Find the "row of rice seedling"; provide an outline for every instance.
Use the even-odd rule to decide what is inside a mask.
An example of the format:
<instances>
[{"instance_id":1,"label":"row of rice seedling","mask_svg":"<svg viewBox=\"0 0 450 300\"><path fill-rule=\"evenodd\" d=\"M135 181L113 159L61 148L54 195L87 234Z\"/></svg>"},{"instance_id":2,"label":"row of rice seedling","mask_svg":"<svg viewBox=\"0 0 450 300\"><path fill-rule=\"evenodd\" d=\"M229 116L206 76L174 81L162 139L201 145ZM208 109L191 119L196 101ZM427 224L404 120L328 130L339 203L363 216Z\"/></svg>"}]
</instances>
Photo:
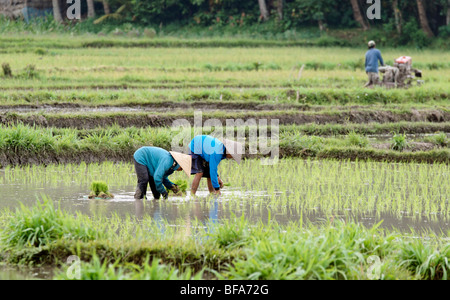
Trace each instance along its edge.
<instances>
[{"instance_id":1,"label":"row of rice seedling","mask_svg":"<svg viewBox=\"0 0 450 300\"><path fill-rule=\"evenodd\" d=\"M4 62L10 63L13 75L30 65L34 65L38 76L30 79L16 78L5 78L2 88L57 87L61 88L102 86L111 87L125 85L135 87L179 87L226 86L272 86L335 87L343 88L362 86L366 79L360 62L366 50L333 48L333 56L329 56L329 49L317 48L261 48L257 50L246 48L234 48L230 49L216 48L155 48L150 51L146 49L114 47L107 49L49 49L50 56L44 50L30 53L7 53L3 55ZM409 51L408 55L412 56L418 67L426 67L426 83L436 88L446 88L447 78L446 65L442 65L447 52L426 50L422 52ZM388 50L383 52L386 62L406 54L401 50ZM238 66L252 66L251 71L243 70ZM299 75L298 68L305 65L303 72ZM213 71L219 66L222 71ZM340 68L348 65L350 69ZM222 66L232 65L229 69ZM117 57L126 58L119 61ZM66 42L61 38L61 43ZM73 46L72 41L68 45Z\"/></svg>"},{"instance_id":2,"label":"row of rice seedling","mask_svg":"<svg viewBox=\"0 0 450 300\"><path fill-rule=\"evenodd\" d=\"M38 90L32 91L4 90L0 92L0 104L6 108L10 105L27 105L31 106L61 104L69 107L77 105L88 108L99 106L106 107L110 106L133 107L141 105L158 108L172 106L187 107L197 105L201 107L207 104L233 108L230 104L234 104L236 109L254 109L263 104L283 105L290 104L292 109L311 110L317 110L336 105L338 110L341 105L359 105L412 106L419 108L434 105L445 104L448 99L448 89L426 86L405 90L395 90L352 88L331 89L327 88L305 88L293 86L290 88L223 88L205 89L197 88L157 90L140 89L124 90L125 89L95 91L91 90Z\"/></svg>"},{"instance_id":3,"label":"row of rice seedling","mask_svg":"<svg viewBox=\"0 0 450 300\"><path fill-rule=\"evenodd\" d=\"M134 166L129 163L115 163L111 162L95 163L88 163L82 162L79 164L50 164L46 166L38 165L29 165L17 167L5 167L0 178L1 184L15 184L54 188L59 186L72 185L75 181L77 185L88 187L92 182L101 178L106 181L108 186L123 187L133 186L136 180L134 172ZM105 177L103 174L109 174Z\"/></svg>"},{"instance_id":4,"label":"row of rice seedling","mask_svg":"<svg viewBox=\"0 0 450 300\"><path fill-rule=\"evenodd\" d=\"M187 70L177 70L173 72L156 71L150 70L139 72L81 72L77 71L61 74L45 72L36 67L36 75L32 78L20 78L16 77L4 78L1 90L22 89L90 89L147 88L229 88L281 87L286 88L298 87L307 88L328 88L337 89L353 87L363 87L367 80L364 72L356 73L341 70L327 71L304 71L300 79L291 70L271 70L258 72L246 71L232 72L228 71L220 72L191 72ZM444 71L432 71L433 73L427 74L426 86L435 89L446 89L448 79Z\"/></svg>"},{"instance_id":5,"label":"row of rice seedling","mask_svg":"<svg viewBox=\"0 0 450 300\"><path fill-rule=\"evenodd\" d=\"M45 37L35 38L28 36L23 41L29 49L43 48L49 50L48 55L34 51L28 53L4 54L5 61L16 61L8 58L20 55L23 59L18 67L24 67L37 57L42 57L43 61L53 57L49 64L43 63L43 65L63 68L68 66L89 67L96 65L106 66L111 65L120 65L115 56L125 57L129 59L126 64L133 67L202 67L208 63L215 65L225 65L231 62L246 64L256 62L264 64L275 63L286 69L303 64L310 63L312 67L321 63L325 66L331 65L336 66L350 64L360 65L360 60L364 57L365 45L360 48L352 48L328 47L324 48L308 47L260 47L256 49L245 47L223 48L202 48L188 47L152 48L151 51L137 47L112 47L104 49L89 48L85 49L77 48L73 41L87 39L80 37L73 37L69 38L56 36L51 39ZM441 50L424 50L408 49L407 54L404 49L386 49L381 49L386 62L391 63L395 59L406 54L413 58L414 63L421 67L433 64L445 67L449 57L448 52ZM2 38L2 47L14 47L14 37ZM52 40L60 43L53 46L45 43ZM42 48L38 45L32 46L33 42L42 43ZM65 43L67 47L58 47ZM92 60L96 60L98 63L92 64ZM333 55L329 55L332 48ZM150 59L155 57L159 59ZM23 44L19 46L23 48Z\"/></svg>"},{"instance_id":6,"label":"row of rice seedling","mask_svg":"<svg viewBox=\"0 0 450 300\"><path fill-rule=\"evenodd\" d=\"M387 213L400 219L404 217L415 220L426 218L437 220L448 220L450 215L449 198L450 192L448 184L450 173L449 164L436 164L432 165L409 163L393 164L368 161L364 162L360 161L352 162L347 161L284 159L273 165L264 165L258 160L245 160L239 168L228 162L223 162L219 170L224 182L228 183L230 191L251 191L244 196L240 193L231 193L227 199L226 208L230 213L234 210L241 212L243 207L251 210L272 209L276 211L290 210L297 216L316 211L329 216L349 212L355 215L370 214L377 216ZM0 177L0 184L18 184L49 188L69 186L74 182L85 187L87 196L92 181L101 178L111 187L116 189L133 187L136 180L132 163L108 163L75 165L75 164L5 168ZM185 179L176 175L172 180Z\"/></svg>"},{"instance_id":7,"label":"row of rice seedling","mask_svg":"<svg viewBox=\"0 0 450 300\"><path fill-rule=\"evenodd\" d=\"M2 211L0 215L0 247L2 251L1 261L30 264L52 264L57 266L55 278L60 279L201 279L205 278L258 280L277 279L435 279L448 279L449 268L448 259L450 254L448 242L439 235L429 235L426 239L414 232L400 234L396 231L379 229L380 223L368 229L352 221L333 220L314 225L303 221L282 225L273 221L266 224L260 223L252 226L243 218L235 218L220 223L204 225L196 223L188 224L180 220L177 227L168 225L147 217L139 223L130 218L123 220L113 217L106 220L101 216L86 217L80 214L75 216L64 211L55 210L53 203L45 199L31 208L21 207L14 212ZM64 260L71 255L76 255L81 261L79 274L72 274ZM193 229L186 235L185 227ZM159 229L164 225L164 233Z\"/></svg>"}]
</instances>

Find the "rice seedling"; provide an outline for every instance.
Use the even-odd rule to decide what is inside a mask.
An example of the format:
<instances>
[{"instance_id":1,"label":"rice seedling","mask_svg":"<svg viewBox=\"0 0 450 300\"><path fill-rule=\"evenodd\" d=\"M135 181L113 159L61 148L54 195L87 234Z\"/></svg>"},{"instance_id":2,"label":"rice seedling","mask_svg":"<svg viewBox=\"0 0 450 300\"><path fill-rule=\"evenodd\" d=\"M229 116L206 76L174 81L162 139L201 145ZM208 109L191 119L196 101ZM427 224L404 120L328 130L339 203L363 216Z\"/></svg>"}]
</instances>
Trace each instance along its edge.
<instances>
[{"instance_id":1,"label":"rice seedling","mask_svg":"<svg viewBox=\"0 0 450 300\"><path fill-rule=\"evenodd\" d=\"M88 198L91 199L99 198L104 199L109 199L114 198L114 195L109 192L109 188L107 184L103 181L95 181L91 183L91 191Z\"/></svg>"},{"instance_id":2,"label":"rice seedling","mask_svg":"<svg viewBox=\"0 0 450 300\"><path fill-rule=\"evenodd\" d=\"M177 185L179 190L177 194L175 195L186 195L186 194L188 187L188 181L186 180L181 179L177 179L172 182L176 185ZM171 190L167 189L168 193L171 194L171 193L173 194L175 193Z\"/></svg>"},{"instance_id":3,"label":"rice seedling","mask_svg":"<svg viewBox=\"0 0 450 300\"><path fill-rule=\"evenodd\" d=\"M293 217L315 211L321 215L345 213L358 216L371 215L381 219L386 215L401 219L402 215L417 221L430 218L434 215L441 220L446 220L450 212L450 208L446 203L449 193L447 184L449 171L447 164L435 164L431 165L410 163L393 164L368 161L322 161L294 159L283 159L273 166L263 166L256 160L244 160L238 169L230 162L225 161L221 163L219 171L223 180L233 185L224 189L232 192L222 208L229 212L242 213L245 207L245 213L254 212L256 217L267 214L261 210L268 208L273 211L274 215L287 216L291 213ZM135 189L135 176L132 163L108 163L84 164L50 165L46 167L36 165L4 169L0 182L5 187L12 185L20 185L24 190L42 189L71 190L74 181L81 191L89 189L91 183L104 174L109 174L107 185L115 190L127 190L131 192ZM186 179L180 174L174 174L171 180L181 186L186 184ZM187 180L187 188L192 179ZM430 220L430 225L438 222Z\"/></svg>"}]
</instances>

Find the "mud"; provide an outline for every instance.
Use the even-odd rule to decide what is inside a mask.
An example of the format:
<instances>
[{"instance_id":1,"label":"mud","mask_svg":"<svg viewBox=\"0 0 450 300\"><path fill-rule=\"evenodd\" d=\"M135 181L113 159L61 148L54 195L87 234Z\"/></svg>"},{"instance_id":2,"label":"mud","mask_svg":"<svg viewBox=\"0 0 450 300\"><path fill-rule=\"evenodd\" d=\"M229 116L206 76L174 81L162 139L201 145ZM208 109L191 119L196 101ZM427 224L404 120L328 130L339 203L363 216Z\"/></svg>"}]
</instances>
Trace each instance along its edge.
<instances>
[{"instance_id":1,"label":"mud","mask_svg":"<svg viewBox=\"0 0 450 300\"><path fill-rule=\"evenodd\" d=\"M40 104L34 105L30 104L12 105L0 105L0 113L6 113L10 112L15 113L67 113L65 114L85 112L87 113L100 112L170 112L175 110L184 111L194 110L209 111L218 111L227 110L228 112L253 111L295 110L300 111L321 111L325 107L315 107L307 105L297 104L262 104L254 102L249 102L245 103L239 102L217 102L194 101L190 102L172 102L132 103L128 103L121 105L106 105L106 104L91 106L74 103L60 103ZM335 107L336 110L349 109L344 107Z\"/></svg>"},{"instance_id":2,"label":"mud","mask_svg":"<svg viewBox=\"0 0 450 300\"><path fill-rule=\"evenodd\" d=\"M220 117L203 114L203 121L211 118L218 119L224 125L227 119L239 119L246 120L253 119L257 121L261 119L266 119L270 125L271 120L278 120L280 125L327 124L344 124L353 123L357 124L380 123L391 123L404 121L409 122L427 122L438 123L450 121L450 112L442 110L414 110L407 112L379 111L362 110L357 110L353 111L339 111L331 113L323 112L281 112L278 114L271 112L266 113L262 112L256 114L252 113L240 113L236 115L230 114ZM164 127L171 126L175 120L184 119L194 126L194 115L179 116L138 113L96 114L77 115L63 114L33 114L23 115L15 113L0 113L0 124L4 125L22 123L28 125L34 125L44 127L85 129L91 129L116 125L123 127Z\"/></svg>"},{"instance_id":3,"label":"mud","mask_svg":"<svg viewBox=\"0 0 450 300\"><path fill-rule=\"evenodd\" d=\"M409 142L407 146L403 151L407 152L430 151L434 149L439 149L439 146L436 145L432 143L420 142ZM376 149L385 150L390 150L392 144L388 143L374 143L376 144L372 144L372 147Z\"/></svg>"}]
</instances>

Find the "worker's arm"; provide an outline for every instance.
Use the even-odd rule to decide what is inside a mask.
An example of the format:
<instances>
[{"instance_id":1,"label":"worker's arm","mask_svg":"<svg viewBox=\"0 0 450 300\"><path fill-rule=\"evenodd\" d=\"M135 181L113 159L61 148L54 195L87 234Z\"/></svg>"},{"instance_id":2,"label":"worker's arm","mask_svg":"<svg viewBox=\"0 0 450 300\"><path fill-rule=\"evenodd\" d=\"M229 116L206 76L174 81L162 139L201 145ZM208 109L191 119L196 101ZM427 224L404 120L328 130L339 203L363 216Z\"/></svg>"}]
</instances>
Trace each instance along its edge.
<instances>
[{"instance_id":1,"label":"worker's arm","mask_svg":"<svg viewBox=\"0 0 450 300\"><path fill-rule=\"evenodd\" d=\"M163 185L168 189L172 189L175 184L169 180L168 176L164 176L163 179Z\"/></svg>"},{"instance_id":2,"label":"worker's arm","mask_svg":"<svg viewBox=\"0 0 450 300\"><path fill-rule=\"evenodd\" d=\"M167 178L165 174L167 171L172 165L169 160L164 159L159 162L159 163L153 175L154 180L157 191L166 198L167 198L167 194L168 194L164 186L164 183L167 182L166 179ZM173 184L169 181L172 187Z\"/></svg>"},{"instance_id":3,"label":"worker's arm","mask_svg":"<svg viewBox=\"0 0 450 300\"><path fill-rule=\"evenodd\" d=\"M378 52L379 56L378 54L379 58L378 56L381 66L384 66L384 61L382 57L381 52Z\"/></svg>"},{"instance_id":4,"label":"worker's arm","mask_svg":"<svg viewBox=\"0 0 450 300\"><path fill-rule=\"evenodd\" d=\"M220 190L220 186L218 178L218 166L221 161L221 157L223 157L219 154L213 154L215 155L211 155L210 162L209 161L210 170L210 174L211 182L213 187L216 191Z\"/></svg>"}]
</instances>

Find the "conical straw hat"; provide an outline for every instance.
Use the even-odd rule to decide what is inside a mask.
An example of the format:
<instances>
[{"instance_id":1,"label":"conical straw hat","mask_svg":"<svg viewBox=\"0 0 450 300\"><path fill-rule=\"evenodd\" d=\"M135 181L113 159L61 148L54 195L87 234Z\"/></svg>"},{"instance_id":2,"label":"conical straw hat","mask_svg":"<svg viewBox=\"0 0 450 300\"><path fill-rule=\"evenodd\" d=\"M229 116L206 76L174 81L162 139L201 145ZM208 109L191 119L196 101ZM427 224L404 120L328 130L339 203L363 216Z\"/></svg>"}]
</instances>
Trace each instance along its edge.
<instances>
[{"instance_id":1,"label":"conical straw hat","mask_svg":"<svg viewBox=\"0 0 450 300\"><path fill-rule=\"evenodd\" d=\"M176 152L170 151L170 153L174 159L181 167L185 173L189 176L191 175L192 159L190 155L188 155Z\"/></svg>"},{"instance_id":2,"label":"conical straw hat","mask_svg":"<svg viewBox=\"0 0 450 300\"><path fill-rule=\"evenodd\" d=\"M228 154L230 154L239 165L242 159L242 155L244 154L244 150L243 145L244 144L230 140L224 139L223 142L224 145Z\"/></svg>"}]
</instances>

